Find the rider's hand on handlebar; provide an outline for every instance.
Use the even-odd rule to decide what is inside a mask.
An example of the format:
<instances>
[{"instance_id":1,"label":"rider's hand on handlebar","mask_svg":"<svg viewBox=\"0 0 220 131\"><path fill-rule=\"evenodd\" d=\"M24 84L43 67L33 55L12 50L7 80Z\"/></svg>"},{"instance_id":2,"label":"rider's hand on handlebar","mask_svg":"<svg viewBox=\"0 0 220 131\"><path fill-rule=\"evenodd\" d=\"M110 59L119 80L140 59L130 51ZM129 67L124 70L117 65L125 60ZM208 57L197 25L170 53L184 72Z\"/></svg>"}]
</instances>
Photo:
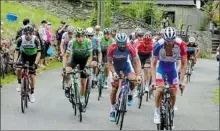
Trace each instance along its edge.
<instances>
[{"instance_id":1,"label":"rider's hand on handlebar","mask_svg":"<svg viewBox=\"0 0 220 131\"><path fill-rule=\"evenodd\" d=\"M138 76L136 77L137 83L141 83L142 78L140 77L142 76Z\"/></svg>"},{"instance_id":2,"label":"rider's hand on handlebar","mask_svg":"<svg viewBox=\"0 0 220 131\"><path fill-rule=\"evenodd\" d=\"M151 83L150 88L152 88L150 89L155 88L156 84L157 83Z\"/></svg>"}]
</instances>

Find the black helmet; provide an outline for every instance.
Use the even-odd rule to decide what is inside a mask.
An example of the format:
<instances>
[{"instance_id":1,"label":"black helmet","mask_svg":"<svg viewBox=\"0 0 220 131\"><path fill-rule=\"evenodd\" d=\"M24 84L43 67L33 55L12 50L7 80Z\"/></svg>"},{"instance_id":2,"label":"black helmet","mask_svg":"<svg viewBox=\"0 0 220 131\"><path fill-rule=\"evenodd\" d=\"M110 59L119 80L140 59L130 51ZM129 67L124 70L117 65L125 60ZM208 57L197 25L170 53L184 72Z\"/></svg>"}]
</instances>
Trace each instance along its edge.
<instances>
[{"instance_id":1,"label":"black helmet","mask_svg":"<svg viewBox=\"0 0 220 131\"><path fill-rule=\"evenodd\" d=\"M34 29L33 26L32 26L28 24L29 25L24 26L24 31L23 29L24 33L24 34L29 33L33 33Z\"/></svg>"},{"instance_id":2,"label":"black helmet","mask_svg":"<svg viewBox=\"0 0 220 131\"><path fill-rule=\"evenodd\" d=\"M23 21L23 24L24 26L30 23L30 22L29 18L25 18Z\"/></svg>"},{"instance_id":3,"label":"black helmet","mask_svg":"<svg viewBox=\"0 0 220 131\"><path fill-rule=\"evenodd\" d=\"M111 30L109 28L105 28L103 33L106 34L110 34L111 32Z\"/></svg>"}]
</instances>

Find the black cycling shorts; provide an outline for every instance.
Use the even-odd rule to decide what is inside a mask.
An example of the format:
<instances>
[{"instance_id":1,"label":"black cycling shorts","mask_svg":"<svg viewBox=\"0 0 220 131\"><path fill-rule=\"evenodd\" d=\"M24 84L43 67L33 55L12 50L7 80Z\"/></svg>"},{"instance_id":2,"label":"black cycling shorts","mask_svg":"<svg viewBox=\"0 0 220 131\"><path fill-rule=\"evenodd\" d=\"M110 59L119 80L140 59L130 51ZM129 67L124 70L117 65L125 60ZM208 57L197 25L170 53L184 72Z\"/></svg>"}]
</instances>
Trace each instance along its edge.
<instances>
[{"instance_id":1,"label":"black cycling shorts","mask_svg":"<svg viewBox=\"0 0 220 131\"><path fill-rule=\"evenodd\" d=\"M83 58L70 57L70 58L67 63L67 66L72 68L73 70L79 63L79 70L83 70L84 69L88 59L88 57L81 59ZM80 74L80 78L87 78L86 74L83 72Z\"/></svg>"},{"instance_id":2,"label":"black cycling shorts","mask_svg":"<svg viewBox=\"0 0 220 131\"><path fill-rule=\"evenodd\" d=\"M138 53L141 63L141 65L150 64L151 64L151 60L152 54L151 52L146 54L140 53Z\"/></svg>"},{"instance_id":3,"label":"black cycling shorts","mask_svg":"<svg viewBox=\"0 0 220 131\"><path fill-rule=\"evenodd\" d=\"M103 51L102 54L102 61L103 63L107 63L107 51Z\"/></svg>"},{"instance_id":4,"label":"black cycling shorts","mask_svg":"<svg viewBox=\"0 0 220 131\"><path fill-rule=\"evenodd\" d=\"M25 62L29 62L29 66L33 66L35 62L37 54L31 55L26 55L25 53L21 53L21 54L18 59L17 64L17 65L22 66L25 64L27 63ZM36 76L36 70L31 68L30 70L29 68L29 74L35 74Z\"/></svg>"},{"instance_id":5,"label":"black cycling shorts","mask_svg":"<svg viewBox=\"0 0 220 131\"><path fill-rule=\"evenodd\" d=\"M95 61L98 62L98 53L99 53L97 49L93 49L93 53L92 51L93 56L93 60L91 61Z\"/></svg>"}]
</instances>

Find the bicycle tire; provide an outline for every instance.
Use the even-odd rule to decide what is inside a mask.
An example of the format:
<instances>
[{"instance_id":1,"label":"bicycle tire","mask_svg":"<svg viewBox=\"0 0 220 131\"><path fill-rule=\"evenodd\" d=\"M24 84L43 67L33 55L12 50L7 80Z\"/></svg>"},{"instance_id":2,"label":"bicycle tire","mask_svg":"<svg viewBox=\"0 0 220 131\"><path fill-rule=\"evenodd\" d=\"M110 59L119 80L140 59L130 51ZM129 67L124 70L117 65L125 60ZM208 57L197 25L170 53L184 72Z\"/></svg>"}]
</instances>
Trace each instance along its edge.
<instances>
[{"instance_id":1,"label":"bicycle tire","mask_svg":"<svg viewBox=\"0 0 220 131\"><path fill-rule=\"evenodd\" d=\"M29 96L28 92L29 88L29 81L26 79L24 79L24 81L25 85L26 85L24 89L26 90L24 90L25 92L25 104L26 108L28 108L28 104Z\"/></svg>"},{"instance_id":2,"label":"bicycle tire","mask_svg":"<svg viewBox=\"0 0 220 131\"><path fill-rule=\"evenodd\" d=\"M142 85L137 85L139 86L139 90L138 97L139 98L138 103L138 108L140 109L142 105L143 91L143 85L141 84Z\"/></svg>"},{"instance_id":3,"label":"bicycle tire","mask_svg":"<svg viewBox=\"0 0 220 131\"><path fill-rule=\"evenodd\" d=\"M122 106L121 104L122 110L120 112L121 118L120 125L120 129L121 131L123 127L124 117L126 110L127 96L127 94L123 94L122 104L121 102Z\"/></svg>"},{"instance_id":4,"label":"bicycle tire","mask_svg":"<svg viewBox=\"0 0 220 131\"><path fill-rule=\"evenodd\" d=\"M62 88L64 91L65 87L65 83L64 74L62 77Z\"/></svg>"},{"instance_id":5,"label":"bicycle tire","mask_svg":"<svg viewBox=\"0 0 220 131\"><path fill-rule=\"evenodd\" d=\"M77 107L78 101L77 103L78 97L76 88L74 88L75 90L74 89L75 97L75 112L74 113L76 117L77 111Z\"/></svg>"},{"instance_id":6,"label":"bicycle tire","mask_svg":"<svg viewBox=\"0 0 220 131\"><path fill-rule=\"evenodd\" d=\"M78 104L77 103L79 113L78 116L79 121L82 122L82 105L80 101Z\"/></svg>"},{"instance_id":7,"label":"bicycle tire","mask_svg":"<svg viewBox=\"0 0 220 131\"><path fill-rule=\"evenodd\" d=\"M90 87L89 83L90 79L89 77L86 84L86 88L85 99L85 107L87 107L89 100L90 93L90 89L89 85Z\"/></svg>"},{"instance_id":8,"label":"bicycle tire","mask_svg":"<svg viewBox=\"0 0 220 131\"><path fill-rule=\"evenodd\" d=\"M170 106L168 102L166 102L166 106L165 110L166 108L165 115L165 126L166 130L172 130L171 119L171 117Z\"/></svg>"},{"instance_id":9,"label":"bicycle tire","mask_svg":"<svg viewBox=\"0 0 220 131\"><path fill-rule=\"evenodd\" d=\"M25 104L24 100L25 101L24 95L25 97L23 89L21 89L21 94L20 92L21 98L21 109L22 113L25 113L25 108L26 108Z\"/></svg>"},{"instance_id":10,"label":"bicycle tire","mask_svg":"<svg viewBox=\"0 0 220 131\"><path fill-rule=\"evenodd\" d=\"M98 89L98 101L99 101L102 95L103 83L104 85L105 77L103 76L103 72L101 76L103 77L100 77L100 79Z\"/></svg>"}]
</instances>

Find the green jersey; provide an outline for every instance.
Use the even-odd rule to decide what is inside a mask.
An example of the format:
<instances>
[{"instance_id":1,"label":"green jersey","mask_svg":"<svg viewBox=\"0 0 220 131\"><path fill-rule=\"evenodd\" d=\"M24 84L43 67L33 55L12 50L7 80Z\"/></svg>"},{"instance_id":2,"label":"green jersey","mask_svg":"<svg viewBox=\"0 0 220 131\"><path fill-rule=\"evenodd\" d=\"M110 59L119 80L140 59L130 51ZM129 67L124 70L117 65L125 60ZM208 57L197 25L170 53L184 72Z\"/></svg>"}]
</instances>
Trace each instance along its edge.
<instances>
[{"instance_id":1,"label":"green jersey","mask_svg":"<svg viewBox=\"0 0 220 131\"><path fill-rule=\"evenodd\" d=\"M111 38L108 40L105 39L105 37L103 37L100 39L100 43L102 52L107 52L107 49L109 45L115 42L113 38Z\"/></svg>"},{"instance_id":2,"label":"green jersey","mask_svg":"<svg viewBox=\"0 0 220 131\"><path fill-rule=\"evenodd\" d=\"M36 54L36 53L41 51L41 45L39 40L34 34L30 40L26 40L24 35L22 36L17 40L17 44L16 49L17 51L21 51L22 53L26 53L25 54L30 56Z\"/></svg>"},{"instance_id":3,"label":"green jersey","mask_svg":"<svg viewBox=\"0 0 220 131\"><path fill-rule=\"evenodd\" d=\"M73 40L69 42L68 47L66 53L68 55L70 55L72 51L72 56L75 58L82 59L84 59L91 55L92 55L92 44L91 40L87 39L89 38L84 38L84 39L80 45L75 38L74 40Z\"/></svg>"}]
</instances>

